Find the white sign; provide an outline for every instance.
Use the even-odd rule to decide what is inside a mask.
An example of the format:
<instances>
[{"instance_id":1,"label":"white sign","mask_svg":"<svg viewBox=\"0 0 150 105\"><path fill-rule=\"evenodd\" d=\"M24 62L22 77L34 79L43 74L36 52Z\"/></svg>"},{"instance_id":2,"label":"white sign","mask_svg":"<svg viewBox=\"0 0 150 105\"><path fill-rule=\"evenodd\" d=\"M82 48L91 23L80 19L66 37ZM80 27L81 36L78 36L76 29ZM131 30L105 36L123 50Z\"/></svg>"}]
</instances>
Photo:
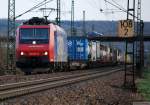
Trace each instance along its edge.
<instances>
[{"instance_id":1,"label":"white sign","mask_svg":"<svg viewBox=\"0 0 150 105\"><path fill-rule=\"evenodd\" d=\"M134 35L134 25L133 20L121 20L120 22L119 20L118 29L118 36L121 37L133 37Z\"/></svg>"}]
</instances>

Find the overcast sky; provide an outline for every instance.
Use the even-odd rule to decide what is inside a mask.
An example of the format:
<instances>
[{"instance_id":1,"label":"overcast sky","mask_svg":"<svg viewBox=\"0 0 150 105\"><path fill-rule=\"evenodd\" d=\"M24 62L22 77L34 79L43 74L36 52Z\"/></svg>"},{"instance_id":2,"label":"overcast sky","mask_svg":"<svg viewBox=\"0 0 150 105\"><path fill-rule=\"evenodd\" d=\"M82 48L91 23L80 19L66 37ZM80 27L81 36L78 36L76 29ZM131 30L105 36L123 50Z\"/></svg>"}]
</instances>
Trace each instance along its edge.
<instances>
[{"instance_id":1,"label":"overcast sky","mask_svg":"<svg viewBox=\"0 0 150 105\"><path fill-rule=\"evenodd\" d=\"M126 13L122 12L115 12L119 10L115 10L118 9L114 7L108 3L105 2L105 0L75 0L75 20L81 20L83 19L83 15L82 14L84 9L86 12L86 20L119 20L126 19ZM16 0L16 16L24 12L40 2L44 0ZM71 10L71 0L61 0L61 10L63 11L61 14L62 21L63 20L70 20L71 15L69 11ZM150 7L150 0L142 0L142 19L145 21L150 21L150 11L149 13ZM1 0L0 5L0 18L7 18L8 4L8 0ZM38 16L42 17L43 15L44 14L37 9L27 14L26 14L19 18L17 19L28 19L34 16ZM115 3L115 2L120 5L124 8L126 9L127 1L128 0L107 0L113 3ZM51 8L56 8L56 0L52 0L54 1L49 3L45 6ZM55 13L54 11L50 14L49 19L53 19L52 20L56 18L56 11ZM104 9L104 13L102 13L101 14L100 9ZM109 9L116 9L113 11L109 11ZM138 0L136 0L137 3ZM133 0L129 0L131 1ZM43 7L45 7L44 5ZM47 13L48 15L48 12Z\"/></svg>"}]
</instances>

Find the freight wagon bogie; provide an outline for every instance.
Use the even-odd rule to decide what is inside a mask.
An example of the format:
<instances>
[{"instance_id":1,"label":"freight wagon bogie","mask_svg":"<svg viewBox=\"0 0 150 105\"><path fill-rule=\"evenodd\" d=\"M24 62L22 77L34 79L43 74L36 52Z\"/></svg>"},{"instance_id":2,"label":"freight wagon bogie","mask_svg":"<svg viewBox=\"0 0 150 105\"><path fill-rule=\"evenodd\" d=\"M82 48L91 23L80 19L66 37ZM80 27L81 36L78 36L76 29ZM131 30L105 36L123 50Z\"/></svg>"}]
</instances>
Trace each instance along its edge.
<instances>
[{"instance_id":1,"label":"freight wagon bogie","mask_svg":"<svg viewBox=\"0 0 150 105\"><path fill-rule=\"evenodd\" d=\"M88 61L70 61L69 66L70 64L70 68L71 70L82 69L87 69L88 67Z\"/></svg>"},{"instance_id":2,"label":"freight wagon bogie","mask_svg":"<svg viewBox=\"0 0 150 105\"><path fill-rule=\"evenodd\" d=\"M65 71L69 71L68 62L58 62L54 63L52 66L51 64L50 71L53 72Z\"/></svg>"}]
</instances>

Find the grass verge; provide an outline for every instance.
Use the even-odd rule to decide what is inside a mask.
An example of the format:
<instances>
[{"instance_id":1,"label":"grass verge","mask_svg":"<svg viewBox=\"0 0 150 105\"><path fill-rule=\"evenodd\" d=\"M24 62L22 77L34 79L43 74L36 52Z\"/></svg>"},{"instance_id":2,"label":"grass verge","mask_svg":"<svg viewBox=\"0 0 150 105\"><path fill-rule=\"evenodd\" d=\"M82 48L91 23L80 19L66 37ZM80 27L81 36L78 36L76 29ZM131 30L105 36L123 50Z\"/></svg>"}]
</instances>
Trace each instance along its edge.
<instances>
[{"instance_id":1,"label":"grass verge","mask_svg":"<svg viewBox=\"0 0 150 105\"><path fill-rule=\"evenodd\" d=\"M144 72L144 75L143 73L144 78L140 80L139 81L137 84L138 91L139 91L146 100L146 101L150 101L150 67L148 70L147 68Z\"/></svg>"}]
</instances>

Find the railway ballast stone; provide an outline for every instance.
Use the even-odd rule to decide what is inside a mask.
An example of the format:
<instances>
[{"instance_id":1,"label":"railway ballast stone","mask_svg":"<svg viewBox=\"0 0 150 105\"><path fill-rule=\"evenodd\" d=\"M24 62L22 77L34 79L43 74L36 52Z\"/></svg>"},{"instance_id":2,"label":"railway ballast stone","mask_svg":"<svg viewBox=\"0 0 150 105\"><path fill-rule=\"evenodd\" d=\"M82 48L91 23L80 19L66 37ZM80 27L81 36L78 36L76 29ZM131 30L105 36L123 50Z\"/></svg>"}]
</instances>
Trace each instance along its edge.
<instances>
[{"instance_id":1,"label":"railway ballast stone","mask_svg":"<svg viewBox=\"0 0 150 105\"><path fill-rule=\"evenodd\" d=\"M5 101L5 104L3 105L132 105L132 102L135 100L143 100L142 96L141 96L137 93L133 93L132 91L128 90L124 90L122 87L123 82L123 78L124 72L117 72L117 73L102 77L95 79L82 82L70 85L48 90L33 94L19 97L19 98L9 100Z\"/></svg>"}]
</instances>

